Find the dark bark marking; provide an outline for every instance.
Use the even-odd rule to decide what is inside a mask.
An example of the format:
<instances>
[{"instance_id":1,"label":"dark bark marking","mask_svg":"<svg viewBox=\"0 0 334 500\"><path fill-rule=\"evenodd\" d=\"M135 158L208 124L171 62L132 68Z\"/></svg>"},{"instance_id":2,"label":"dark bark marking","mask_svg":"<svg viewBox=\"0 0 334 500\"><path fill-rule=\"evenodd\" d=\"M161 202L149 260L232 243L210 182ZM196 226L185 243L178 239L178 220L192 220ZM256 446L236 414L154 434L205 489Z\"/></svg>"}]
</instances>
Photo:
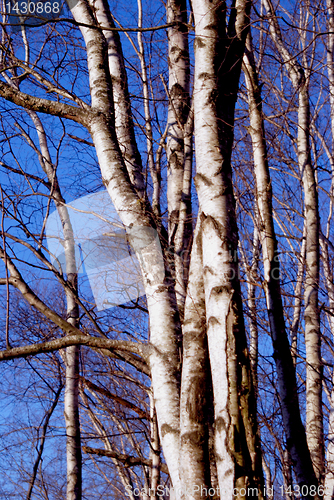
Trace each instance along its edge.
<instances>
[{"instance_id":1,"label":"dark bark marking","mask_svg":"<svg viewBox=\"0 0 334 500\"><path fill-rule=\"evenodd\" d=\"M207 323L209 327L210 323L211 325L215 325L220 324L219 320L216 317L212 316L208 319Z\"/></svg>"},{"instance_id":2,"label":"dark bark marking","mask_svg":"<svg viewBox=\"0 0 334 500\"><path fill-rule=\"evenodd\" d=\"M201 37L197 36L195 39L194 46L195 50L197 48L203 48L205 47L205 43L202 41Z\"/></svg>"},{"instance_id":3,"label":"dark bark marking","mask_svg":"<svg viewBox=\"0 0 334 500\"><path fill-rule=\"evenodd\" d=\"M206 402L205 393L205 385L203 388L203 382L202 377L198 376L194 376L191 380L189 391L188 393L186 405L189 417L193 422L204 422L204 410Z\"/></svg>"},{"instance_id":4,"label":"dark bark marking","mask_svg":"<svg viewBox=\"0 0 334 500\"><path fill-rule=\"evenodd\" d=\"M205 80L214 78L213 75L210 74L206 72L203 72L199 74L198 79L201 80L201 79Z\"/></svg>"},{"instance_id":5,"label":"dark bark marking","mask_svg":"<svg viewBox=\"0 0 334 500\"><path fill-rule=\"evenodd\" d=\"M196 187L198 186L198 182L201 181L207 186L212 186L213 184L211 180L207 177L200 173L197 173L194 178L195 185Z\"/></svg>"},{"instance_id":6,"label":"dark bark marking","mask_svg":"<svg viewBox=\"0 0 334 500\"><path fill-rule=\"evenodd\" d=\"M161 426L161 437L163 438L166 434L171 433L175 433L173 434L179 435L179 431L178 430L173 428L168 424L167 425L166 423Z\"/></svg>"}]
</instances>

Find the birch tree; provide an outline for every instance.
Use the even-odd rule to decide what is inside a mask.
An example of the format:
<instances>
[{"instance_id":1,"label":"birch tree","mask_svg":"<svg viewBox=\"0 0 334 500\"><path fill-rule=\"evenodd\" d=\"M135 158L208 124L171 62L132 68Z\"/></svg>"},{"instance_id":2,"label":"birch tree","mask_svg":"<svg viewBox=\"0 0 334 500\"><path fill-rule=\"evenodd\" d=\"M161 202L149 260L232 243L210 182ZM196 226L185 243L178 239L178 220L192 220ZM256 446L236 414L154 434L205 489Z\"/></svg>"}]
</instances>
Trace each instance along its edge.
<instances>
[{"instance_id":1,"label":"birch tree","mask_svg":"<svg viewBox=\"0 0 334 500\"><path fill-rule=\"evenodd\" d=\"M12 360L22 358L41 360L50 353L66 364L65 412L68 442L67 499L84 497L92 483L91 494L157 500L161 486L165 498L198 500L202 498L257 498L291 498L299 486L304 498L320 498L325 467L323 430L327 416L322 383L329 398L333 384L321 375L324 362L330 371L330 340L325 336L321 360L321 324L330 325L332 265L331 209L325 158L331 150L322 112L329 109L325 88L317 84L318 73L325 78L318 59L324 48L320 15L318 21L309 4L298 11L277 5L301 52L297 56L285 37L283 24L270 1L260 2L252 12L250 1L171 0L153 6L140 1L114 4L103 0L81 0L69 4L68 16L48 21L42 26L13 30L4 13L2 28L0 93L3 113L1 122L2 276L6 315L1 361L9 374ZM140 297L103 309L78 270L77 256L84 250L77 243L70 215L76 198L105 188L105 212L116 210L120 232L130 255L136 255L143 282ZM22 335L14 326L13 299L17 295L50 326L48 335ZM64 232L66 269L46 245L47 221L56 207ZM327 230L321 232L319 207L329 206ZM39 462L30 498L46 477ZM39 279L56 292L54 302L37 283ZM327 482L331 480L331 446L327 446ZM116 279L105 274L103 285L107 291ZM301 30L302 23L318 34L313 38ZM250 24L254 24L253 47L248 34ZM92 204L81 211L93 216ZM44 368L43 377L47 380L52 371ZM85 458L81 475L81 452ZM271 335L273 351L266 340ZM323 263L320 268L320 243Z\"/></svg>"},{"instance_id":2,"label":"birch tree","mask_svg":"<svg viewBox=\"0 0 334 500\"><path fill-rule=\"evenodd\" d=\"M307 444L305 431L301 419L298 400L294 368L288 339L285 328L285 323L280 286L280 276L279 261L277 257L277 244L273 220L272 201L272 195L263 120L261 98L257 72L253 54L251 37L249 34L247 42L247 48L244 58L245 77L248 95L250 119L250 131L253 147L257 202L259 213L259 223L263 255L265 279L265 292L279 384L280 399L288 449L291 455L298 484L318 485L317 484Z\"/></svg>"},{"instance_id":3,"label":"birch tree","mask_svg":"<svg viewBox=\"0 0 334 500\"><path fill-rule=\"evenodd\" d=\"M327 26L329 31L326 49L327 49L327 68L330 106L332 149L324 144L331 169L330 202L329 211L326 223L326 231L320 240L325 279L325 284L329 299L329 307L328 322L330 326L330 331L332 336L334 330L333 317L331 313L334 305L333 298L333 277L330 262L331 261L329 247L330 232L332 216L333 194L333 170L334 166L333 159L333 142L334 132L333 125L334 107L333 86L334 82L333 67L333 60L334 40L333 35L334 7L332 1L327 1L326 5L328 12ZM333 420L334 416L333 409L333 389L328 396L329 402L328 442L327 453L326 452L327 465L325 479L325 493L324 498L327 500L333 496L334 486L334 479L333 472L334 468L333 457Z\"/></svg>"},{"instance_id":4,"label":"birch tree","mask_svg":"<svg viewBox=\"0 0 334 500\"><path fill-rule=\"evenodd\" d=\"M201 465L206 486L211 486L205 459L207 442L202 436L194 448L194 441L185 439L187 422L189 418L189 394L194 394L196 413L203 415L204 396L198 403L195 389L181 391L183 423L180 429L180 340L186 282L185 259L177 257L191 242L189 213L191 166L191 119L189 93L189 62L185 10L185 4L167 4L167 20L172 25L169 33L170 67L168 92L170 101L167 141L167 158L170 170L169 189L169 238L156 224L156 214L143 194L141 167L134 139L122 53L117 35L112 35L115 26L106 4L92 4L82 1L70 7L73 18L78 25L86 48L91 101L90 105L74 99L75 105L62 103L27 94L5 82L1 83L2 97L28 109L30 113L42 112L73 120L87 128L94 143L103 181L123 223L128 228L130 241L136 250L136 236L131 231L132 226L143 230L147 227L159 229L162 248L169 242L175 250L175 277L169 267L161 267L159 249L155 244L139 249L150 320L150 338L149 363L160 437L169 472L177 497L186 494L178 465L181 460L184 473L196 478L197 470L182 457L182 453L202 453ZM241 306L240 288L237 277L237 261L229 264L229 244L234 252L237 247L237 231L234 213L230 163L233 140L233 118L245 37L249 21L250 3L241 3L232 11L231 19L223 37L217 34L225 17L225 7L218 5L213 9L205 3L193 4L198 45L196 54L195 95L194 104L198 119L196 127L198 193L200 198L199 235L203 264L206 318L214 397L216 463L221 494L232 496L234 487L245 488L248 480L261 489L261 476L254 399ZM207 172L202 159L203 155L212 153L207 139L202 140L203 118L216 123L226 103L217 101L217 115L204 104L208 96L221 86L222 77L216 74L215 61L220 45L226 43L230 57L222 71L227 72L236 64L235 75L229 88L223 91L226 96L233 90L233 102L227 113L228 124L225 144L218 134L214 140L221 156L212 159L212 171ZM225 182L229 185L227 198L221 197L221 208L225 206L231 220L225 237L215 227L220 207L213 204L200 181L214 176L215 163L226 162L226 171L217 180L217 195ZM15 265L7 263L29 302L45 312L46 307L27 287ZM144 89L144 99L148 100L144 59L139 29L139 51ZM207 26L215 19L217 32L205 42ZM224 267L210 270L213 249ZM79 333L77 321L66 321L66 331ZM205 347L202 356L201 366L208 366L208 353ZM182 379L194 382L187 371L186 367ZM202 67L202 51L208 67L206 72ZM147 139L151 145L150 129L146 127ZM237 448L240 455L238 459L233 458ZM239 385L243 387L242 396L238 395ZM180 430L184 444L180 449ZM154 166L151 161L151 174L154 178ZM217 79L213 86L205 82ZM194 353L194 345L189 341L189 347ZM204 84L200 85L201 79L206 73ZM234 474L236 463L240 472ZM139 9L139 27L142 21ZM194 499L201 494L193 492ZM220 356L226 360L222 366ZM229 280L232 271L236 276ZM238 448L241 439L242 449Z\"/></svg>"},{"instance_id":5,"label":"birch tree","mask_svg":"<svg viewBox=\"0 0 334 500\"><path fill-rule=\"evenodd\" d=\"M71 13L80 30L86 49L91 101L90 105L77 101L76 105L62 103L26 94L6 83L1 82L3 98L29 109L29 113L44 112L76 121L88 129L95 147L103 181L123 223L129 230L130 241L136 250L136 236L131 234L131 228L157 227L155 221L156 215L145 198L141 196L140 163L137 158L134 136L130 136L132 128L131 117L124 130L124 115L130 116L127 97L126 80L118 84L124 75L122 57L118 40L106 32L113 32L114 24L105 4L89 4L82 1L71 7ZM218 271L216 278L205 283L206 312L215 404L216 433L215 442L219 486L230 497L235 486L246 487L246 477L261 487L261 473L258 467L259 448L256 430L256 420L246 342L240 306L240 292L237 279L230 291L227 273L237 271L237 263L233 262L223 275ZM181 294L177 289L172 273L159 264L160 250L154 243L148 247L139 249L150 320L150 340L149 363L161 442L177 498L182 494L182 483L179 470L180 452L179 438L180 426L180 346L182 303L178 309L177 291L181 297L185 290L182 264L176 263L176 280L181 286ZM189 201L181 208L181 191L189 197L189 166L191 146L185 130L185 119L180 113L176 89L180 85L187 96L187 61L188 53L186 36L181 25L179 35L173 27L169 39L171 55L175 53L175 43L181 43L182 57L185 61L185 70L177 68L177 58L171 62L169 82L170 100L169 136L167 140L168 160L170 165L172 192L176 197L176 209L170 204L170 236L179 229L180 233L177 251L181 250L185 240L189 240ZM239 5L227 29L226 37L237 36L237 41L230 44L234 55L228 65L238 62L232 88L236 101L244 39L247 29L250 3ZM214 229L216 215L205 208L207 194L201 202L200 219L204 270L213 257L204 246L212 239L218 253L225 236L218 237ZM229 126L229 139L225 145L221 145L219 136L215 140L218 148L223 148L221 157L227 159L226 182L223 177L218 183L231 183L228 165L233 142L233 106L228 112ZM200 40L213 12L206 3L194 6L195 16L204 16L204 21L194 17ZM46 307L27 287L18 270L7 262L10 269L29 302L45 312ZM208 109L202 109L209 88L200 89L195 105L201 120L212 112ZM244 441L239 461L242 471L235 477L233 450L240 438ZM209 43L207 59L213 79L216 75L213 62L216 52L217 26L213 44ZM174 23L177 16L184 16L185 5L170 4L166 15ZM186 150L177 161L173 135L182 134ZM147 100L143 52L139 35L139 48L145 99ZM236 249L237 229L232 217L231 234L226 236ZM214 359L217 354L225 356L226 366L222 373ZM198 128L198 165L205 150L201 145L201 124ZM66 321L66 331L78 332L78 324L72 321ZM227 202L233 212L233 194L230 187ZM231 426L231 442L227 446L225 429ZM237 375L237 384L233 390L227 381ZM240 342L236 351L234 336L240 329ZM215 317L221 302L224 312L221 319ZM239 403L238 384L245 386ZM172 180L179 172L185 183ZM203 73L199 57L197 79ZM228 259L227 246L219 260ZM181 218L177 228L172 220L174 216ZM224 8L216 19L219 24L224 16ZM162 248L165 244L164 232L160 229ZM229 322L237 324L230 330L226 329ZM212 297L212 287L218 292L217 298ZM206 447L206 440L201 439L200 448ZM199 166L198 179L205 175ZM223 332L222 343L218 338L221 327ZM201 200L203 188L199 185L199 196ZM189 115L189 101L184 108ZM146 128L148 142L151 130ZM245 409L239 415L239 404ZM231 353L227 359L227 344ZM201 402L197 411L203 412ZM193 448L193 442L189 441L187 446ZM243 369L238 369L239 358ZM56 317L50 310L49 316ZM172 119L178 123L172 126ZM204 459L201 467L206 467ZM230 412L233 417L230 425ZM219 103L222 109L225 103Z\"/></svg>"}]
</instances>

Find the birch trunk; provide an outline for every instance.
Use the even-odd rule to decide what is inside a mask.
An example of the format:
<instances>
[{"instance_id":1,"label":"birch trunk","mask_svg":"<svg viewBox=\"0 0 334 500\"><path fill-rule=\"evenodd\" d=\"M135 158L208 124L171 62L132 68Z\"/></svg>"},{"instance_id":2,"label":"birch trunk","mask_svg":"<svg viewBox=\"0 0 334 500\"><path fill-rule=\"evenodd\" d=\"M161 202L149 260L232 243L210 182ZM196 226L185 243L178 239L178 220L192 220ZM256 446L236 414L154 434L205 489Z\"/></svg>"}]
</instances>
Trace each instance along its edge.
<instances>
[{"instance_id":1,"label":"birch trunk","mask_svg":"<svg viewBox=\"0 0 334 500\"><path fill-rule=\"evenodd\" d=\"M304 223L302 242L301 246L299 259L297 273L297 281L294 292L295 296L293 318L290 335L291 339L291 351L294 367L296 367L297 359L297 335L300 322L301 311L302 305L302 290L303 284L305 263L306 241L306 228Z\"/></svg>"},{"instance_id":2,"label":"birch trunk","mask_svg":"<svg viewBox=\"0 0 334 500\"><path fill-rule=\"evenodd\" d=\"M324 500L333 500L334 496L334 390L332 389L329 404L330 402L330 410L328 426L328 443L326 455L326 471L324 483ZM331 326L333 332L334 330L334 324L333 320ZM332 381L334 387L334 378L333 376Z\"/></svg>"},{"instance_id":3,"label":"birch trunk","mask_svg":"<svg viewBox=\"0 0 334 500\"><path fill-rule=\"evenodd\" d=\"M331 114L331 122L332 144L334 140L334 0L327 0L328 26L327 52L327 67L329 87L330 104Z\"/></svg>"},{"instance_id":4,"label":"birch trunk","mask_svg":"<svg viewBox=\"0 0 334 500\"><path fill-rule=\"evenodd\" d=\"M150 429L151 433L150 450L150 457L151 461L150 472L150 487L151 489L150 500L158 500L159 496L157 488L158 488L160 479L160 468L161 464L160 457L160 446L159 437L158 426L154 404L154 399L152 394L150 394Z\"/></svg>"},{"instance_id":5,"label":"birch trunk","mask_svg":"<svg viewBox=\"0 0 334 500\"><path fill-rule=\"evenodd\" d=\"M178 465L179 461L179 417L180 363L179 354L180 328L173 289L167 280L160 246L155 238L148 238L147 246L141 247L136 240L140 240L140 236L136 231L145 233L145 227L154 228L153 215L147 211L147 206L138 196L130 180L120 152L114 130L114 116L112 87L108 67L105 63L107 46L103 35L94 29L80 27L87 49L87 56L93 114L89 124L89 128L96 150L104 183L122 221L129 229L130 239L141 263L145 289L150 317L150 341L153 347L150 362L153 389L161 442L173 485L176 491L181 491ZM85 1L81 0L72 10L74 19L93 26L94 22L90 14Z\"/></svg>"},{"instance_id":6,"label":"birch trunk","mask_svg":"<svg viewBox=\"0 0 334 500\"><path fill-rule=\"evenodd\" d=\"M267 156L260 91L256 69L252 51L251 40L249 35L244 60L245 77L248 95L250 124L250 134L252 139L256 185L256 192L259 215L259 221L265 276L265 292L278 379L280 400L288 450L291 456L298 484L317 485L309 450L307 444L305 430L301 420L297 391L296 377L288 339L285 327L282 299L280 288L280 268L277 250L277 245L272 212L272 191Z\"/></svg>"},{"instance_id":7,"label":"birch trunk","mask_svg":"<svg viewBox=\"0 0 334 500\"><path fill-rule=\"evenodd\" d=\"M299 166L303 179L306 229L306 262L304 296L305 310L304 316L305 326L306 364L306 426L307 440L318 481L322 481L324 474L324 452L323 429L322 398L322 368L320 323L318 297L320 257L319 246L320 235L319 231L320 223L318 209L318 197L316 181L311 161L309 140L310 114L308 88L308 82L303 82L299 94L298 123L298 156Z\"/></svg>"},{"instance_id":8,"label":"birch trunk","mask_svg":"<svg viewBox=\"0 0 334 500\"><path fill-rule=\"evenodd\" d=\"M320 325L318 299L319 273L319 233L320 223L319 219L317 186L313 167L311 163L310 150L310 107L308 91L309 80L303 69L295 58L293 58L284 45L278 22L272 5L271 0L263 0L269 17L269 25L272 38L282 59L286 64L289 77L298 95L299 104L298 111L298 162L303 181L306 229L306 272L304 296L305 308L305 322L306 366L306 429L307 441L317 479L321 482L324 474L324 452L322 402L322 374Z\"/></svg>"},{"instance_id":9,"label":"birch trunk","mask_svg":"<svg viewBox=\"0 0 334 500\"><path fill-rule=\"evenodd\" d=\"M327 464L324 485L325 489L324 500L332 500L334 495L334 375L332 381L333 386L330 397L329 403L330 407L328 427L328 441L326 457ZM321 243L323 262L324 266L325 284L329 299L330 314L328 314L328 319L332 336L334 339L334 318L333 314L334 308L334 292L333 275L330 267L328 251L328 246L322 239Z\"/></svg>"},{"instance_id":10,"label":"birch trunk","mask_svg":"<svg viewBox=\"0 0 334 500\"><path fill-rule=\"evenodd\" d=\"M150 106L150 96L148 78L148 74L145 53L143 39L141 30L142 26L143 16L142 0L137 0L138 12L138 27L139 29L137 35L139 50L135 49L140 61L141 69L141 74L143 94L143 100L145 120L146 141L147 147L147 156L151 177L153 184L153 190L152 201L153 211L156 217L156 223L160 225L161 213L160 201L161 181L160 169L157 169L154 160L153 133Z\"/></svg>"},{"instance_id":11,"label":"birch trunk","mask_svg":"<svg viewBox=\"0 0 334 500\"><path fill-rule=\"evenodd\" d=\"M71 346L66 349L65 357L66 373L66 380L64 404L64 413L66 426L67 452L67 500L81 500L82 496L82 463L81 442L80 431L79 408L79 393L78 389L79 379L79 362L80 346ZM73 318L67 319L72 325Z\"/></svg>"},{"instance_id":12,"label":"birch trunk","mask_svg":"<svg viewBox=\"0 0 334 500\"><path fill-rule=\"evenodd\" d=\"M169 103L167 125L168 129L167 138L168 182L168 207L169 217L168 221L169 225L169 241L173 239L179 216L179 210L182 194L183 185L184 159L184 127L190 110L189 103L189 82L190 74L189 63L188 30L186 26L187 22L187 6L185 0L169 0L167 4L167 23L179 23L168 29L168 49L169 83L168 87L169 99Z\"/></svg>"},{"instance_id":13,"label":"birch trunk","mask_svg":"<svg viewBox=\"0 0 334 500\"><path fill-rule=\"evenodd\" d=\"M90 2L94 9L98 24L103 27L110 28L110 30L103 30L103 34L106 40L108 47L108 62L112 85L115 114L115 128L117 138L120 148L130 179L136 190L140 198L145 198L145 184L142 169L142 164L135 137L133 121L128 87L127 76L124 63L124 58L119 33L114 30L115 24L110 13L109 7L105 0L91 0Z\"/></svg>"},{"instance_id":14,"label":"birch trunk","mask_svg":"<svg viewBox=\"0 0 334 500\"><path fill-rule=\"evenodd\" d=\"M199 500L203 498L203 491L210 488L210 477L208 441L208 423L209 405L208 390L209 362L206 329L205 303L202 262L202 243L200 231L200 217L199 217L193 245L183 327L183 362L182 371L180 424L181 436L181 450L180 469L182 481L183 500Z\"/></svg>"},{"instance_id":15,"label":"birch trunk","mask_svg":"<svg viewBox=\"0 0 334 500\"><path fill-rule=\"evenodd\" d=\"M334 0L327 0L328 24L327 55L327 67L329 86L330 105L331 115L331 125L332 145L331 154L328 155L331 163L332 175L330 210L328 218L326 236L328 239L330 232L330 224L332 216L333 208L334 180L334 154L333 150L334 140L334 51ZM326 456L326 471L324 484L325 488L324 500L332 500L334 496L334 371L333 373L333 386L329 403L330 409L328 427L328 442ZM334 293L333 276L330 269L328 250L328 245L321 239L322 257L323 261L326 287L329 298L329 303L331 314L328 315L328 320L330 324L332 338L334 338L334 319L333 315L334 307Z\"/></svg>"},{"instance_id":16,"label":"birch trunk","mask_svg":"<svg viewBox=\"0 0 334 500\"><path fill-rule=\"evenodd\" d=\"M329 412L328 431L327 438L328 442L326 454L326 471L324 483L325 491L324 500L332 500L334 496L334 389L332 389L329 401ZM329 298L330 313L328 315L328 320L330 327L332 338L334 338L334 319L333 315L334 307L334 292L333 279L329 270L329 266L324 263L324 270L326 287ZM322 251L323 262L328 258L328 248L326 252L323 246ZM334 388L334 373L332 376L332 384Z\"/></svg>"},{"instance_id":17,"label":"birch trunk","mask_svg":"<svg viewBox=\"0 0 334 500\"><path fill-rule=\"evenodd\" d=\"M267 500L273 500L274 497L273 492L273 486L272 481L270 468L265 461L263 457L262 464L265 475L266 481L266 492Z\"/></svg>"},{"instance_id":18,"label":"birch trunk","mask_svg":"<svg viewBox=\"0 0 334 500\"><path fill-rule=\"evenodd\" d=\"M155 229L154 217L146 200L141 199L131 181L122 156L116 136L112 86L108 63L107 44L103 34L98 29L87 0L81 0L71 8L72 15L80 27L86 47L91 99L91 106L80 103L83 108L25 94L0 81L0 94L6 99L28 109L74 120L87 128L91 134L96 150L104 183L122 221L129 231L129 235L141 264L150 317L150 340L152 348L149 361L160 435L163 449L173 485L177 492L181 492L179 472L179 420L180 364L180 343L181 333L173 286L166 274L160 243L158 239L149 235L147 229ZM56 319L57 325L61 322L60 318L32 293L15 270L18 277L14 281L15 285L21 289L30 303ZM140 243L141 239L147 240L143 248Z\"/></svg>"},{"instance_id":19,"label":"birch trunk","mask_svg":"<svg viewBox=\"0 0 334 500\"><path fill-rule=\"evenodd\" d=\"M197 172L196 181L200 206L198 246L198 256L194 255L194 267L198 257L203 270L195 291L195 298L203 310L196 312L202 321L204 317L204 298L207 338L214 398L215 426L215 455L221 498L232 498L234 487L240 489L235 498L245 498L240 488L257 487L261 499L263 486L259 442L256 425L256 413L250 365L243 319L237 257L238 239L232 182L231 155L233 140L234 115L245 39L249 23L250 0L236 0L229 15L229 24L225 26L225 4L217 0L193 0L196 29L195 80L195 123ZM181 499L180 460L180 327L173 284L166 270L159 240L154 235L154 217L148 203L140 197L122 153L115 126L115 110L107 42L93 15L87 0L80 0L72 9L72 15L80 28L86 46L91 98L91 107L82 104L82 109L67 104L13 92L7 85L0 81L0 91L4 97L17 104L77 121L88 128L95 145L103 180L117 211L128 230L129 237L141 264L150 318L150 338L149 361L152 378L152 386L161 442L177 499ZM190 354L195 351L191 341L185 348L186 356L182 405L182 432L181 447L188 456L204 457L206 452L204 418L202 414L205 402L185 390L195 374L190 362ZM205 459L200 458L199 463L189 464L185 481L189 482L200 473L204 478L205 484L210 484L209 475L204 466ZM191 141L188 134L186 147L188 166L184 169L183 190L185 183L190 194L191 175L190 162ZM200 366L206 355L202 324L196 324L200 337L195 339L204 346L197 354ZM69 373L69 380L72 384L71 396L75 397L75 373ZM185 325L185 337L193 341L190 323ZM195 312L189 304L189 321L196 323ZM144 97L147 121L149 126L148 92ZM152 139L147 128L149 156L151 158ZM76 363L75 353L70 351L71 367ZM146 72L141 45L143 80ZM74 304L71 303L70 313L74 322ZM200 417L198 423L191 420L195 413ZM188 431L197 439L190 441ZM74 277L69 267L68 276ZM193 277L190 292L195 285Z\"/></svg>"},{"instance_id":20,"label":"birch trunk","mask_svg":"<svg viewBox=\"0 0 334 500\"><path fill-rule=\"evenodd\" d=\"M241 498L240 489L246 487L249 483L257 486L261 497L262 475L258 438L256 432L256 415L241 303L237 255L238 239L232 183L231 156L233 141L234 112L238 89L241 63L246 33L249 26L249 17L250 2L238 1L230 15L229 26L225 26L225 5L219 1L195 0L192 2L195 24L195 35L194 117L197 172L195 182L199 199L203 263L203 271L208 344L213 387L215 420L215 450L220 493L222 497L233 498L233 487L239 488L237 498Z\"/></svg>"},{"instance_id":21,"label":"birch trunk","mask_svg":"<svg viewBox=\"0 0 334 500\"><path fill-rule=\"evenodd\" d=\"M82 460L79 413L79 362L80 346L72 346L66 348L64 359L66 371L65 380L66 378L64 404L64 411L66 430L67 468L67 500L81 500L82 494ZM42 156L40 162L51 186L52 194L62 224L64 240L63 240L68 288L66 288L67 322L78 329L79 323L79 308L75 298L78 292L76 259L75 254L75 245L72 227L68 211L61 193L55 169L52 163L44 128L40 119L35 112L29 111L28 113L34 123L38 137Z\"/></svg>"},{"instance_id":22,"label":"birch trunk","mask_svg":"<svg viewBox=\"0 0 334 500\"><path fill-rule=\"evenodd\" d=\"M186 258L192 233L191 208L191 158L192 150L188 151L189 134L191 143L192 130L188 131L187 122L190 111L189 87L190 71L187 19L187 5L186 0L169 0L167 4L167 23L179 23L168 29L168 51L169 83L168 87L169 103L167 125L167 151L168 173L167 184L169 246L173 249L175 271L175 286L178 306L182 317L183 313L186 291L186 277L184 268L188 263ZM190 176L188 170L190 165Z\"/></svg>"},{"instance_id":23,"label":"birch trunk","mask_svg":"<svg viewBox=\"0 0 334 500\"><path fill-rule=\"evenodd\" d=\"M248 265L246 256L241 247L241 252L247 277L247 299L249 314L249 350L250 362L252 373L254 390L257 397L258 395L258 329L257 318L256 295L256 277L258 270L260 250L260 241L258 213L256 205L254 208L255 215L254 220L253 243L253 248L252 261L250 267Z\"/></svg>"}]
</instances>

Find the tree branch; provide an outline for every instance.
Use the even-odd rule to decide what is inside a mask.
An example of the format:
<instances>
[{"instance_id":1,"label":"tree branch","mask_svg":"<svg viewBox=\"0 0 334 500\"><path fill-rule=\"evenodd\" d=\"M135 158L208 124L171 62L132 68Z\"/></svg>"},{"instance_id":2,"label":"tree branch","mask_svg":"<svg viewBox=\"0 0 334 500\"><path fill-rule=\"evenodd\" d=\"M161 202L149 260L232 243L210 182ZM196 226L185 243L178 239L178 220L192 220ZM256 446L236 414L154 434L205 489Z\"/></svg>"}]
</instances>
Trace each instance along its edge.
<instances>
[{"instance_id":1,"label":"tree branch","mask_svg":"<svg viewBox=\"0 0 334 500\"><path fill-rule=\"evenodd\" d=\"M81 376L81 380L84 385L94 391L99 393L103 395L132 410L137 413L139 417L149 420L150 418L149 413L143 410L129 401L117 395L112 393L108 390L101 387L97 385L85 378Z\"/></svg>"},{"instance_id":2,"label":"tree branch","mask_svg":"<svg viewBox=\"0 0 334 500\"><path fill-rule=\"evenodd\" d=\"M133 466L142 465L150 467L153 465L150 459L146 459L122 454L112 451L84 446L83 448L83 452L96 455L109 457L111 458L115 458L119 461L123 463L125 467L129 467ZM167 474L169 473L168 468L166 464L161 464L161 471Z\"/></svg>"},{"instance_id":3,"label":"tree branch","mask_svg":"<svg viewBox=\"0 0 334 500\"><path fill-rule=\"evenodd\" d=\"M19 358L44 353L51 352L71 346L78 345L84 345L89 347L122 351L130 351L142 356L145 358L149 354L150 346L129 341L117 340L113 340L89 336L81 334L71 335L43 343L38 343L12 348L4 351L0 351L0 361Z\"/></svg>"},{"instance_id":4,"label":"tree branch","mask_svg":"<svg viewBox=\"0 0 334 500\"><path fill-rule=\"evenodd\" d=\"M49 100L42 98L31 96L13 88L5 82L0 81L0 96L13 103L26 109L53 115L72 120L81 124L87 126L90 113L83 110L67 104Z\"/></svg>"},{"instance_id":5,"label":"tree branch","mask_svg":"<svg viewBox=\"0 0 334 500\"><path fill-rule=\"evenodd\" d=\"M161 30L170 28L181 24L185 25L184 23L176 22L150 27L142 28L144 27L128 28L119 27L101 26L96 26L89 24L77 21L73 19L69 18L61 18L49 20L42 17L36 16L32 16L36 19L40 20L37 26L34 24L24 23L24 26L31 28L40 27L50 23L55 23L66 22L78 27L82 27L104 31L132 32L148 32ZM22 22L14 23L2 23L3 26L22 26ZM32 17L31 15L28 17Z\"/></svg>"}]
</instances>

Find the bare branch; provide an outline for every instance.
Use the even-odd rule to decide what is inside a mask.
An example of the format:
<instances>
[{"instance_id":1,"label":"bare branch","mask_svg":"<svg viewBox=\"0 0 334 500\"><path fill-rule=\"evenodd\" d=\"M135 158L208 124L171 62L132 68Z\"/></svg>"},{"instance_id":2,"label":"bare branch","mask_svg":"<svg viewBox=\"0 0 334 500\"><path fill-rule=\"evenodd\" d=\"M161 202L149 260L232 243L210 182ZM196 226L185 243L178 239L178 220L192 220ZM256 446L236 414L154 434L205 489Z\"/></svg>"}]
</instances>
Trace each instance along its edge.
<instances>
[{"instance_id":1,"label":"bare branch","mask_svg":"<svg viewBox=\"0 0 334 500\"><path fill-rule=\"evenodd\" d=\"M25 357L38 354L51 352L71 346L78 345L84 345L88 347L134 352L144 357L148 355L150 350L150 346L135 342L119 340L113 340L88 336L81 334L71 335L43 343L39 343L13 348L4 351L0 351L0 361Z\"/></svg>"},{"instance_id":2,"label":"bare branch","mask_svg":"<svg viewBox=\"0 0 334 500\"><path fill-rule=\"evenodd\" d=\"M84 445L83 452L96 455L109 457L111 458L115 458L119 461L123 463L125 467L130 467L140 465L144 465L149 467L153 464L151 460L118 453L113 451L88 447ZM167 474L169 473L167 465L161 463L161 471Z\"/></svg>"},{"instance_id":3,"label":"bare branch","mask_svg":"<svg viewBox=\"0 0 334 500\"><path fill-rule=\"evenodd\" d=\"M150 414L140 408L129 401L117 395L112 393L106 389L98 386L82 376L81 379L82 383L87 387L113 400L125 407L130 409L137 413L140 418L148 419L150 418Z\"/></svg>"},{"instance_id":4,"label":"bare branch","mask_svg":"<svg viewBox=\"0 0 334 500\"><path fill-rule=\"evenodd\" d=\"M2 81L0 81L0 95L7 100L25 108L33 111L50 114L75 121L84 125L87 125L89 117L89 113L79 108L67 104L49 100L32 96L15 89L9 85Z\"/></svg>"}]
</instances>

